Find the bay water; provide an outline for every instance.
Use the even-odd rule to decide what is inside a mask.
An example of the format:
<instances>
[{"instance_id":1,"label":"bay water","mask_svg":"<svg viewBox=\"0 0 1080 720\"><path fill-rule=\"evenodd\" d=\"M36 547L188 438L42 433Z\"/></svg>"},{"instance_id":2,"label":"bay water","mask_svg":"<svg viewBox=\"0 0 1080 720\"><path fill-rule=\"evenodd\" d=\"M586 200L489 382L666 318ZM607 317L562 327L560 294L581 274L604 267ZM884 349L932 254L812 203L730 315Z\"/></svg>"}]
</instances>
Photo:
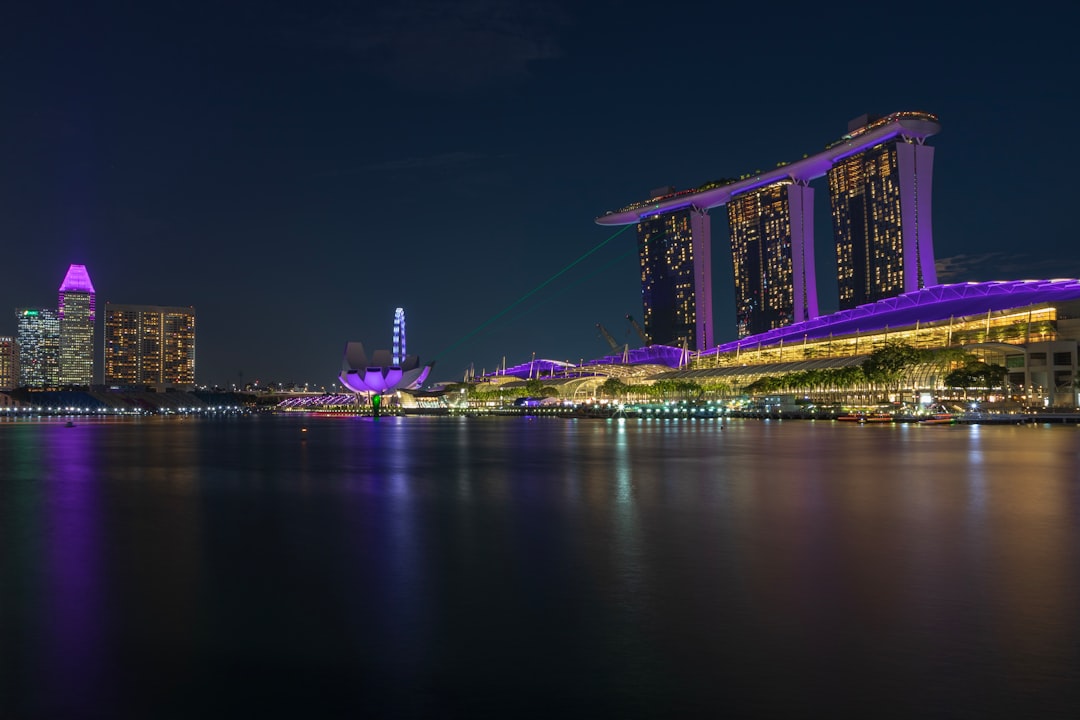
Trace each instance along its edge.
<instances>
[{"instance_id":1,"label":"bay water","mask_svg":"<svg viewBox=\"0 0 1080 720\"><path fill-rule=\"evenodd\" d=\"M509 418L326 418L256 415L217 419L167 417L115 420L0 422L0 718L415 717L817 717L843 713L866 717L1077 717L1080 712L1080 431L1072 426L876 426L814 421Z\"/></svg>"}]
</instances>

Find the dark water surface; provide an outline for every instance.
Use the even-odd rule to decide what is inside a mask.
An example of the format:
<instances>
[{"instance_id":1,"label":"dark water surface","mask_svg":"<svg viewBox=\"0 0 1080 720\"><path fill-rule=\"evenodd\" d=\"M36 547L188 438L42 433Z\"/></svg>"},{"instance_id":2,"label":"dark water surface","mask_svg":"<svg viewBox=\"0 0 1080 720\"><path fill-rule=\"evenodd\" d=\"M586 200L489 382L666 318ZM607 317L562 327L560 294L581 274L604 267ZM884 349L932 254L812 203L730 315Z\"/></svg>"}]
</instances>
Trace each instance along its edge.
<instances>
[{"instance_id":1,"label":"dark water surface","mask_svg":"<svg viewBox=\"0 0 1080 720\"><path fill-rule=\"evenodd\" d=\"M0 718L401 717L807 717L856 713L858 717L1080 717L1080 429L1064 426L858 426L820 422L585 420L510 418L306 419L259 416L222 420L159 419L111 422L0 422Z\"/></svg>"}]
</instances>

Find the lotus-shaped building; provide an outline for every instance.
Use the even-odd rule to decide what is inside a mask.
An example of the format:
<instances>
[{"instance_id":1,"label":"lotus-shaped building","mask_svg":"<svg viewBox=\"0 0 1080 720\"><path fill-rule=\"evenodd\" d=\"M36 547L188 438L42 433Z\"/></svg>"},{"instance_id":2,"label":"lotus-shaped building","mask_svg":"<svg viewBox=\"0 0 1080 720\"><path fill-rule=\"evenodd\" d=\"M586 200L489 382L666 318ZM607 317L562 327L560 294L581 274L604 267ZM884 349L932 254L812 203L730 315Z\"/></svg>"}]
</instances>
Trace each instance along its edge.
<instances>
[{"instance_id":1,"label":"lotus-shaped building","mask_svg":"<svg viewBox=\"0 0 1080 720\"><path fill-rule=\"evenodd\" d=\"M405 355L405 321L403 309L398 308L395 313L393 354L387 350L377 350L369 360L362 342L347 342L339 381L351 391L380 394L401 389L413 389L418 387L426 380L433 363L421 367L418 355Z\"/></svg>"}]
</instances>

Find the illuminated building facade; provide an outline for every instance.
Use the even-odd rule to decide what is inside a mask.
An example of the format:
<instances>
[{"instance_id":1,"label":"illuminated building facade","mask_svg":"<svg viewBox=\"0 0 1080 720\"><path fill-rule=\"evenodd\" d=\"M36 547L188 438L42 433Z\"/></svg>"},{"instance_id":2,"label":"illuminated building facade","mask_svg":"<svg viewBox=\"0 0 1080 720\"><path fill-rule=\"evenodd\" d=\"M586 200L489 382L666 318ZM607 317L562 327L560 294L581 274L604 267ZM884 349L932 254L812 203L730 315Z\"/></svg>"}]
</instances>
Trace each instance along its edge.
<instances>
[{"instance_id":1,"label":"illuminated building facade","mask_svg":"<svg viewBox=\"0 0 1080 720\"><path fill-rule=\"evenodd\" d=\"M1029 407L1080 408L1080 279L1053 279L937 285L721 344L675 369L655 375L653 379L682 379L741 388L763 377L860 365L868 355L890 343L899 343L925 351L955 348L1006 370L1005 381L994 394ZM929 359L913 367L906 382L932 396L943 390L944 379L953 366ZM871 391L864 378L857 387Z\"/></svg>"},{"instance_id":2,"label":"illuminated building facade","mask_svg":"<svg viewBox=\"0 0 1080 720\"><path fill-rule=\"evenodd\" d=\"M933 162L933 148L922 143L920 139L901 135L839 160L828 172L837 261L839 309L847 309L937 284L931 233L931 189ZM867 125L865 117L852 122L849 133Z\"/></svg>"},{"instance_id":3,"label":"illuminated building facade","mask_svg":"<svg viewBox=\"0 0 1080 720\"><path fill-rule=\"evenodd\" d=\"M168 307L106 303L105 324L104 378L107 385L126 386L193 387L195 383L195 313L192 307Z\"/></svg>"},{"instance_id":4,"label":"illuminated building facade","mask_svg":"<svg viewBox=\"0 0 1080 720\"><path fill-rule=\"evenodd\" d=\"M379 349L369 357L361 342L347 342L339 380L349 391L356 393L369 393L375 396L392 391L417 389L424 383L434 364L420 366L418 355L408 355L405 340L405 313L403 308L396 308L393 329L393 351Z\"/></svg>"},{"instance_id":5,"label":"illuminated building facade","mask_svg":"<svg viewBox=\"0 0 1080 720\"><path fill-rule=\"evenodd\" d=\"M96 293L85 266L73 264L69 269L59 289L58 315L60 326L59 382L61 386L90 386L93 376L95 307Z\"/></svg>"},{"instance_id":6,"label":"illuminated building facade","mask_svg":"<svg viewBox=\"0 0 1080 720\"><path fill-rule=\"evenodd\" d=\"M16 343L14 338L10 336L0 336L0 390L10 390L18 387L17 356Z\"/></svg>"},{"instance_id":7,"label":"illuminated building facade","mask_svg":"<svg viewBox=\"0 0 1080 720\"><path fill-rule=\"evenodd\" d=\"M786 180L765 187L733 197L728 203L728 211L735 286L737 334L740 338L818 316L813 257L813 190Z\"/></svg>"},{"instance_id":8,"label":"illuminated building facade","mask_svg":"<svg viewBox=\"0 0 1080 720\"><path fill-rule=\"evenodd\" d=\"M864 119L852 122L847 133L820 152L769 170L680 191L669 189L596 218L597 224L608 226L637 224L642 258L642 287L647 327L652 319L656 342L679 342L679 325L687 320L678 314L682 253L673 254L674 267L665 267L662 247L646 247L645 239L670 237L669 245L685 235L692 238L696 268L692 276L698 350L712 345L711 291L707 310L702 289L711 286L707 257L710 245L707 210L725 205L729 206L736 291L736 327L739 338L818 316L813 247L813 195L808 183L828 175L833 197L833 216L837 239L841 308L936 285L930 214L933 150L923 142L941 130L936 115L905 110L868 122ZM685 217L697 214L702 231L684 229ZM666 275L672 290L665 295L657 291Z\"/></svg>"},{"instance_id":9,"label":"illuminated building facade","mask_svg":"<svg viewBox=\"0 0 1080 720\"><path fill-rule=\"evenodd\" d=\"M712 302L711 279L710 218L705 212L691 207L674 212L642 218L637 227L644 326L646 333L653 342L678 346L685 345L694 351L712 346Z\"/></svg>"},{"instance_id":10,"label":"illuminated building facade","mask_svg":"<svg viewBox=\"0 0 1080 720\"><path fill-rule=\"evenodd\" d=\"M32 388L55 388L59 386L60 324L56 313L49 309L33 308L16 308L18 359L18 386Z\"/></svg>"}]
</instances>

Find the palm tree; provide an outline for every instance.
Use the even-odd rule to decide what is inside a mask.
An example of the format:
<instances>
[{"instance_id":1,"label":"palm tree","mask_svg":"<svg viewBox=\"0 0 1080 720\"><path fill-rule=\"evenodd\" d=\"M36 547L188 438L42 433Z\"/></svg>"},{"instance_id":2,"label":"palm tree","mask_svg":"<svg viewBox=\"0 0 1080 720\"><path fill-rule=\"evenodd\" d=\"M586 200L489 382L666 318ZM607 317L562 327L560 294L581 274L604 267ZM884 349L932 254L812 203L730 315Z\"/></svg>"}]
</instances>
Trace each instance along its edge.
<instances>
[{"instance_id":1,"label":"palm tree","mask_svg":"<svg viewBox=\"0 0 1080 720\"><path fill-rule=\"evenodd\" d=\"M628 386L618 378L610 377L598 386L597 393L603 397L608 397L614 399L620 397L625 397L629 390Z\"/></svg>"}]
</instances>

